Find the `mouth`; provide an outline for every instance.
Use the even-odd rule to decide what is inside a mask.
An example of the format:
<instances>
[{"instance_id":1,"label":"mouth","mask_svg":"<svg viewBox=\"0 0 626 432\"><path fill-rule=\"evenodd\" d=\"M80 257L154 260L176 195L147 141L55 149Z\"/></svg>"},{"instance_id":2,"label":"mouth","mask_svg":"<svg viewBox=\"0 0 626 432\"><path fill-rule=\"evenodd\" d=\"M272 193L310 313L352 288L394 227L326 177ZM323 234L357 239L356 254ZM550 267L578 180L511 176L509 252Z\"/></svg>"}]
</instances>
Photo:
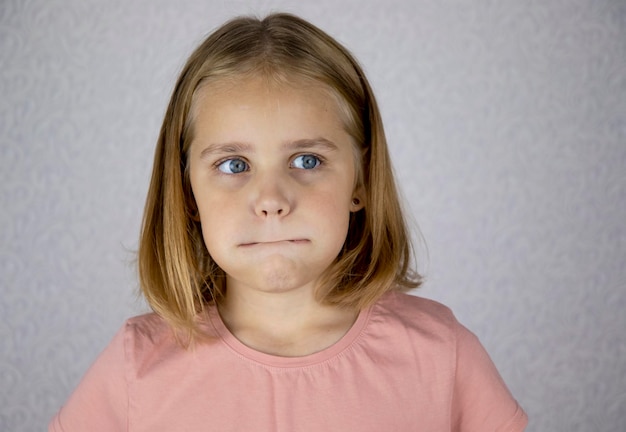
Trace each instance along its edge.
<instances>
[{"instance_id":1,"label":"mouth","mask_svg":"<svg viewBox=\"0 0 626 432\"><path fill-rule=\"evenodd\" d=\"M307 239L286 239L284 240L277 240L265 241L253 242L243 243L239 246L244 247L262 246L285 245L294 245L305 244L310 241Z\"/></svg>"}]
</instances>

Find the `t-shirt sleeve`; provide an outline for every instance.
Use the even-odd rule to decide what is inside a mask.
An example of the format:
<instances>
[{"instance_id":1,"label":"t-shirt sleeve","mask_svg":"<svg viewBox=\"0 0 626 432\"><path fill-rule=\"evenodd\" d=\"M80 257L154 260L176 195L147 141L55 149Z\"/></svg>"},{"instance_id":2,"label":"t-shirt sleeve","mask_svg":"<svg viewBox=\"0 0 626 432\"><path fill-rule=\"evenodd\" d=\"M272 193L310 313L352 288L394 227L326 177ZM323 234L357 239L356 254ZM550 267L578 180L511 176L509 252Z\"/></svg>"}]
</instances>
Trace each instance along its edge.
<instances>
[{"instance_id":1,"label":"t-shirt sleeve","mask_svg":"<svg viewBox=\"0 0 626 432\"><path fill-rule=\"evenodd\" d=\"M506 386L489 356L475 335L459 324L457 331L456 372L452 408L452 422L454 431L463 432L477 431L484 432L514 432L523 431L528 421L526 414L513 397Z\"/></svg>"},{"instance_id":2,"label":"t-shirt sleeve","mask_svg":"<svg viewBox=\"0 0 626 432\"><path fill-rule=\"evenodd\" d=\"M66 403L49 423L49 432L82 432L86 431L95 432L127 431L128 391L126 375L126 325L114 336L111 342L99 356L90 368Z\"/></svg>"}]
</instances>

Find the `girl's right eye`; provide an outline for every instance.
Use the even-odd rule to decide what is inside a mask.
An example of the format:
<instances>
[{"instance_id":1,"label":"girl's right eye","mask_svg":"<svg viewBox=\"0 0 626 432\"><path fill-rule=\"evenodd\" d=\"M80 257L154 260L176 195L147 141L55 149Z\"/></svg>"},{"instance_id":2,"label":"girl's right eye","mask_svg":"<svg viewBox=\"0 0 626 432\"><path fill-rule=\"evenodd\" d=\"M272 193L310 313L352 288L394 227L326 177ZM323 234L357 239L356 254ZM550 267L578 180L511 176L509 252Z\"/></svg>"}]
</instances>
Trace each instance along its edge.
<instances>
[{"instance_id":1,"label":"girl's right eye","mask_svg":"<svg viewBox=\"0 0 626 432\"><path fill-rule=\"evenodd\" d=\"M237 158L231 158L233 159L228 159L221 162L217 165L218 170L223 173L228 174L237 174L248 170L249 168L248 164L244 160Z\"/></svg>"}]
</instances>

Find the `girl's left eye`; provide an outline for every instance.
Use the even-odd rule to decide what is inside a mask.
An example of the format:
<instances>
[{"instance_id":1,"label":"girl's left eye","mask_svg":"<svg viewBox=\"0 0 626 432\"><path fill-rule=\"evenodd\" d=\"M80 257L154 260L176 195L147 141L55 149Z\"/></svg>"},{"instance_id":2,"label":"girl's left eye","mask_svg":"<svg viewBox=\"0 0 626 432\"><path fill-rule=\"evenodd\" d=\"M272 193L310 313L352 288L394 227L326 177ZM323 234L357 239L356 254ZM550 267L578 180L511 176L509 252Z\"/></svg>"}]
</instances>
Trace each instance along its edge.
<instances>
[{"instance_id":1,"label":"girl's left eye","mask_svg":"<svg viewBox=\"0 0 626 432\"><path fill-rule=\"evenodd\" d=\"M308 154L297 156L297 157L293 159L292 164L293 167L300 169L310 170L315 168L321 164L320 158L314 155Z\"/></svg>"}]
</instances>

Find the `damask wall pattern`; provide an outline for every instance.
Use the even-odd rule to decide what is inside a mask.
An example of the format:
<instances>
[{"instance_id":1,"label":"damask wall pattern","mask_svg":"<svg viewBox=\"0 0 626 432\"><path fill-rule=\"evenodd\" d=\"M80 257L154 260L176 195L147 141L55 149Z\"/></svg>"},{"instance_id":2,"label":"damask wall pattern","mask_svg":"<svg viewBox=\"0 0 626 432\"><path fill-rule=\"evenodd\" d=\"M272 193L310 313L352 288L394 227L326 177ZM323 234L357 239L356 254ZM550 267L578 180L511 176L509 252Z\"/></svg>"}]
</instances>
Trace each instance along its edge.
<instances>
[{"instance_id":1,"label":"damask wall pattern","mask_svg":"<svg viewBox=\"0 0 626 432\"><path fill-rule=\"evenodd\" d=\"M626 124L626 2L619 0L472 1L398 0L283 1L151 0L2 0L0 7L0 431L41 431L125 318L148 310L137 294L134 256L157 132L176 76L189 52L210 30L234 15L284 10L302 15L344 42L361 61L379 98L399 182L409 211L425 240L418 250L427 285L416 293L443 301L480 337L512 391L531 417L528 431L623 431L626 420Z\"/></svg>"}]
</instances>

